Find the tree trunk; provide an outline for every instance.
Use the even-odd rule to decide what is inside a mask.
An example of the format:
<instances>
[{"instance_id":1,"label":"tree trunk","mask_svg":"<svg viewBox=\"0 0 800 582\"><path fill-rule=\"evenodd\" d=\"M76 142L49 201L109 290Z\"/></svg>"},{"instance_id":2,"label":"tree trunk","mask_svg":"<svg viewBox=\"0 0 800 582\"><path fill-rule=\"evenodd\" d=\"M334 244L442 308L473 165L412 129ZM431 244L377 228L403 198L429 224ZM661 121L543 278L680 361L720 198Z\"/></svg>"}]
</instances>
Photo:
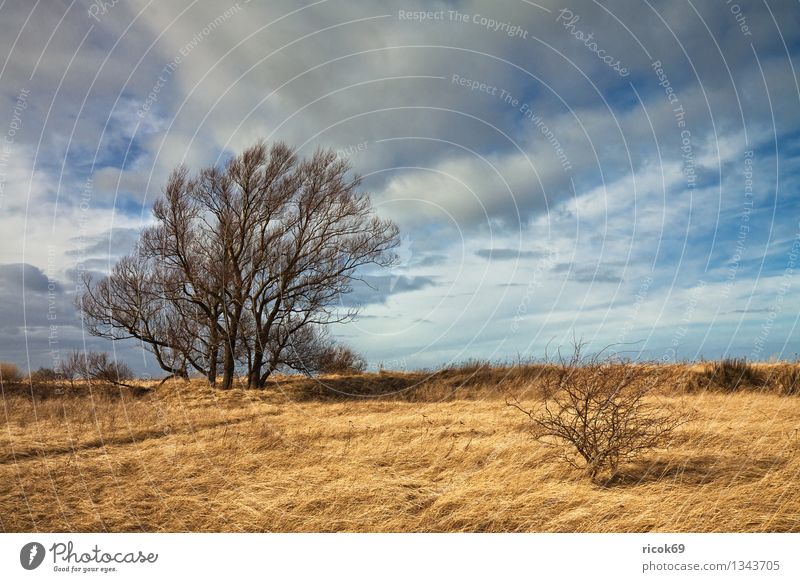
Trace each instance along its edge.
<instances>
[{"instance_id":1,"label":"tree trunk","mask_svg":"<svg viewBox=\"0 0 800 582\"><path fill-rule=\"evenodd\" d=\"M209 349L207 378L210 386L215 386L217 381L218 369L218 362L219 348L216 344ZM212 341L216 341L215 337Z\"/></svg>"},{"instance_id":2,"label":"tree trunk","mask_svg":"<svg viewBox=\"0 0 800 582\"><path fill-rule=\"evenodd\" d=\"M266 326L257 329L257 334L254 348L254 352L248 376L248 387L253 388L260 388L264 386L261 380L261 374L265 361L265 346L268 345L269 328L268 323Z\"/></svg>"},{"instance_id":3,"label":"tree trunk","mask_svg":"<svg viewBox=\"0 0 800 582\"><path fill-rule=\"evenodd\" d=\"M227 328L224 340L223 374L222 389L230 389L233 384L235 374L236 356L236 346L238 335L238 329L242 311L241 306L238 306L232 315L227 320Z\"/></svg>"},{"instance_id":4,"label":"tree trunk","mask_svg":"<svg viewBox=\"0 0 800 582\"><path fill-rule=\"evenodd\" d=\"M261 386L259 381L263 362L263 350L259 345L254 349L253 357L248 375L248 388L257 388Z\"/></svg>"},{"instance_id":5,"label":"tree trunk","mask_svg":"<svg viewBox=\"0 0 800 582\"><path fill-rule=\"evenodd\" d=\"M221 389L226 390L231 388L233 384L234 372L235 370L234 361L227 348L224 355L223 370L223 376L221 385Z\"/></svg>"},{"instance_id":6,"label":"tree trunk","mask_svg":"<svg viewBox=\"0 0 800 582\"><path fill-rule=\"evenodd\" d=\"M218 368L217 362L219 353L219 333L217 327L217 321L218 315L215 309L214 315L210 320L209 331L210 335L209 339L208 356L208 371L207 376L209 384L210 385L215 387L217 378Z\"/></svg>"},{"instance_id":7,"label":"tree trunk","mask_svg":"<svg viewBox=\"0 0 800 582\"><path fill-rule=\"evenodd\" d=\"M269 377L275 370L277 368L279 356L279 352L272 355L268 364L267 369L258 379L258 388L264 388Z\"/></svg>"},{"instance_id":8,"label":"tree trunk","mask_svg":"<svg viewBox=\"0 0 800 582\"><path fill-rule=\"evenodd\" d=\"M225 346L223 362L223 375L221 388L226 390L232 388L235 371L235 366L234 349L230 342L226 342Z\"/></svg>"}]
</instances>

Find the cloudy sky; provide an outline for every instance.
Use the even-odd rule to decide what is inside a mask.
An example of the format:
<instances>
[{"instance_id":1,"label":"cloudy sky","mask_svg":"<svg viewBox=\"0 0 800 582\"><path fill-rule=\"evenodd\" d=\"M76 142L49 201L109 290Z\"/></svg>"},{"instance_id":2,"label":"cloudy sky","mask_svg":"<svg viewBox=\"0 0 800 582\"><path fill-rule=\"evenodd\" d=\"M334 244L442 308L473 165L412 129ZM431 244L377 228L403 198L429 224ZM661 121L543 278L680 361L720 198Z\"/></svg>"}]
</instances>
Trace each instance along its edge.
<instances>
[{"instance_id":1,"label":"cloudy sky","mask_svg":"<svg viewBox=\"0 0 800 582\"><path fill-rule=\"evenodd\" d=\"M84 335L72 303L80 270L103 272L133 245L171 168L182 162L193 168L215 163L261 138L286 140L305 155L322 145L349 155L379 213L396 221L403 232L397 267L365 274L372 286L356 288L348 301L364 306L359 319L335 332L365 354L372 367L417 368L474 358L499 360L541 356L546 347L580 336L598 348L612 343L632 357L666 360L737 355L753 359L794 358L800 347L797 327L800 259L800 4L795 1L553 1L456 2L258 1L6 0L0 4L0 358L26 367L51 366L57 355L78 345L111 350L141 371L157 373L136 344L110 346Z\"/></svg>"}]
</instances>

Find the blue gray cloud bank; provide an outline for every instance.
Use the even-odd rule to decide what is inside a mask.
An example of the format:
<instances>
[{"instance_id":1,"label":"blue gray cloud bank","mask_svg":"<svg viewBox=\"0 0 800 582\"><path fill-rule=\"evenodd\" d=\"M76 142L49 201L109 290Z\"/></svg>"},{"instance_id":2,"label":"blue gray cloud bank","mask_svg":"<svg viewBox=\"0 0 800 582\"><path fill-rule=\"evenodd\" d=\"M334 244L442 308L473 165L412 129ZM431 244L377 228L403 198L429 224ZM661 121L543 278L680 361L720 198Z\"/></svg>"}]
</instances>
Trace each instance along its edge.
<instances>
[{"instance_id":1,"label":"blue gray cloud bank","mask_svg":"<svg viewBox=\"0 0 800 582\"><path fill-rule=\"evenodd\" d=\"M576 335L598 347L613 343L632 357L667 360L736 355L755 359L794 358L798 343L800 232L800 6L795 2L522 1L409 2L397 1L239 2L114 0L27 2L0 3L0 308L0 357L26 368L52 364L63 351L86 345L111 350L141 371L155 371L140 346L93 344L73 309L77 274L84 270L102 273L133 245L170 170L181 162L193 167L216 163L260 138L287 141L304 154L324 145L350 157L379 213L398 222L404 234L397 267L368 273L346 303L363 307L358 321L333 331L366 355L372 366L424 368L469 358L499 359L541 355L547 343L559 345Z\"/></svg>"}]
</instances>

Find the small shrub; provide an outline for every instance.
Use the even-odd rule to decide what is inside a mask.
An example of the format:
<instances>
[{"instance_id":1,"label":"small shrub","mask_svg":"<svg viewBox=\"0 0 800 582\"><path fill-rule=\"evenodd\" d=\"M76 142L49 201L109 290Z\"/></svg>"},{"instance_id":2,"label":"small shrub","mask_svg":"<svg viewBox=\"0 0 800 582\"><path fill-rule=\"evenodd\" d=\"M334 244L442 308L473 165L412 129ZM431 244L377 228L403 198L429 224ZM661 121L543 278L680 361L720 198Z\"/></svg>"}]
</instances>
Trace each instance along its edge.
<instances>
[{"instance_id":1,"label":"small shrub","mask_svg":"<svg viewBox=\"0 0 800 582\"><path fill-rule=\"evenodd\" d=\"M542 376L544 400L538 407L527 411L516 401L507 403L528 415L534 436L543 442L563 450L563 459L574 467L583 469L594 480L603 472L616 474L621 463L631 461L650 450L665 445L676 428L688 420L689 417L651 399L652 390L668 378L666 370L653 366L620 363L596 356L585 360L581 356L582 344L575 344L573 356L567 360L562 359L548 374Z\"/></svg>"},{"instance_id":2,"label":"small shrub","mask_svg":"<svg viewBox=\"0 0 800 582\"><path fill-rule=\"evenodd\" d=\"M63 379L62 374L51 368L41 367L30 374L30 381L34 383L47 383L56 382Z\"/></svg>"},{"instance_id":3,"label":"small shrub","mask_svg":"<svg viewBox=\"0 0 800 582\"><path fill-rule=\"evenodd\" d=\"M779 394L788 395L796 395L800 394L800 366L792 364L787 364L781 366L770 374L770 379Z\"/></svg>"},{"instance_id":4,"label":"small shrub","mask_svg":"<svg viewBox=\"0 0 800 582\"><path fill-rule=\"evenodd\" d=\"M707 387L716 388L728 392L742 390L763 388L764 382L762 374L751 364L743 358L727 358L714 362L711 367L701 374L701 383Z\"/></svg>"},{"instance_id":5,"label":"small shrub","mask_svg":"<svg viewBox=\"0 0 800 582\"><path fill-rule=\"evenodd\" d=\"M129 366L123 362L111 361L105 352L83 352L75 350L62 360L58 372L74 387L76 381L80 380L123 386L127 386L126 382L133 379L133 373Z\"/></svg>"},{"instance_id":6,"label":"small shrub","mask_svg":"<svg viewBox=\"0 0 800 582\"><path fill-rule=\"evenodd\" d=\"M15 364L8 362L0 362L0 380L4 383L16 383L20 382L22 378L18 368Z\"/></svg>"},{"instance_id":7,"label":"small shrub","mask_svg":"<svg viewBox=\"0 0 800 582\"><path fill-rule=\"evenodd\" d=\"M367 362L363 357L350 347L338 344L330 344L321 350L317 358L316 368L319 372L333 374L361 373L367 368Z\"/></svg>"}]
</instances>

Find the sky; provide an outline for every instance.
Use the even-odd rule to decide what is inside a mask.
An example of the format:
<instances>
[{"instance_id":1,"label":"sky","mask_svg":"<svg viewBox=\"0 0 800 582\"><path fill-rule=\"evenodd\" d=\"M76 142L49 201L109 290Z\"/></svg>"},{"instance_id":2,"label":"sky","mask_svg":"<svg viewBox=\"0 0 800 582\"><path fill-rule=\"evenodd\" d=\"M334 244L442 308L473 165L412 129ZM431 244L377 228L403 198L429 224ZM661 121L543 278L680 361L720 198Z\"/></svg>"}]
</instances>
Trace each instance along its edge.
<instances>
[{"instance_id":1,"label":"sky","mask_svg":"<svg viewBox=\"0 0 800 582\"><path fill-rule=\"evenodd\" d=\"M194 170L217 163L260 139L286 141L304 156L323 146L349 157L379 215L395 220L402 232L396 267L368 271L344 302L362 307L358 319L331 332L365 355L371 369L420 369L473 359L500 361L540 358L575 338L633 359L668 361L735 356L753 360L794 359L799 351L800 263L800 3L793 1L490 1L438 2L319 0L310 2L89 0L5 1L0 4L0 356L25 370L53 366L72 348L108 350L143 374L161 375L139 344L98 340L86 334L73 304L81 271L103 274L133 246L171 169L182 163Z\"/></svg>"}]
</instances>

